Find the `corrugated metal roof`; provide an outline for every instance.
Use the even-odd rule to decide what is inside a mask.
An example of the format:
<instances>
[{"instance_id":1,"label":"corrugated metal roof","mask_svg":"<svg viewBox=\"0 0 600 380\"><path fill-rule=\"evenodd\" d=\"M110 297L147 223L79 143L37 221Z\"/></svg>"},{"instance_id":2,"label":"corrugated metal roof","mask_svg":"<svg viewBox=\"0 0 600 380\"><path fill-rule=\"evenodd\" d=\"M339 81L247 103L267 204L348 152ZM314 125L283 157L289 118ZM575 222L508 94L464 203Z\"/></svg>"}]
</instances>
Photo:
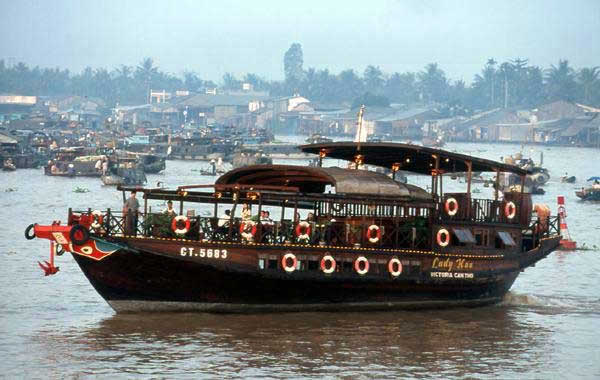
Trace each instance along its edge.
<instances>
[{"instance_id":1,"label":"corrugated metal roof","mask_svg":"<svg viewBox=\"0 0 600 380\"><path fill-rule=\"evenodd\" d=\"M176 104L176 106L201 107L228 106L248 106L251 101L264 100L268 98L267 96L257 95L235 95L219 94L215 95L207 94L198 94L182 101Z\"/></svg>"}]
</instances>

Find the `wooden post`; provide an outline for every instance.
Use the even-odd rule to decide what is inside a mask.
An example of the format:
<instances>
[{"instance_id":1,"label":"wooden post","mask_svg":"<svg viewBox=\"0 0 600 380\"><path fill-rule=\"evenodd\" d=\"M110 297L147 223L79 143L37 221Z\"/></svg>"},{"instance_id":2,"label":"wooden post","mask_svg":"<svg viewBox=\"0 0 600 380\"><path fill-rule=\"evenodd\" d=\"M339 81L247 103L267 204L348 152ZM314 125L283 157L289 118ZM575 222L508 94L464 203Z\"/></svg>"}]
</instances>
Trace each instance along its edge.
<instances>
[{"instance_id":1,"label":"wooden post","mask_svg":"<svg viewBox=\"0 0 600 380\"><path fill-rule=\"evenodd\" d=\"M472 162L467 160L466 164L468 169L467 174L467 202L468 200L467 207L467 214L470 219L471 215L471 191L472 171Z\"/></svg>"},{"instance_id":2,"label":"wooden post","mask_svg":"<svg viewBox=\"0 0 600 380\"><path fill-rule=\"evenodd\" d=\"M495 183L495 200L498 201L499 195L499 173L500 173L499 169L495 169L496 176Z\"/></svg>"}]
</instances>

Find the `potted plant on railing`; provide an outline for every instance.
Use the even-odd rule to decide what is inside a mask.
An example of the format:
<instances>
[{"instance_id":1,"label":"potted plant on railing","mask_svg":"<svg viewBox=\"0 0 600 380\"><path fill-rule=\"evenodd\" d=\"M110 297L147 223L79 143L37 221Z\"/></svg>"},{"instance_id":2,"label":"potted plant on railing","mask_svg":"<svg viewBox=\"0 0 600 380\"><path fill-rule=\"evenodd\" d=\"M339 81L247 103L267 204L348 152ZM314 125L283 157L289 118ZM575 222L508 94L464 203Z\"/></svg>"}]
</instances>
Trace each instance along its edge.
<instances>
[{"instance_id":1,"label":"potted plant on railing","mask_svg":"<svg viewBox=\"0 0 600 380\"><path fill-rule=\"evenodd\" d=\"M172 237L174 236L173 232L171 228L171 224L172 218L167 214L158 213L160 214L149 214L145 219L143 225L145 232L150 234L155 237Z\"/></svg>"}]
</instances>

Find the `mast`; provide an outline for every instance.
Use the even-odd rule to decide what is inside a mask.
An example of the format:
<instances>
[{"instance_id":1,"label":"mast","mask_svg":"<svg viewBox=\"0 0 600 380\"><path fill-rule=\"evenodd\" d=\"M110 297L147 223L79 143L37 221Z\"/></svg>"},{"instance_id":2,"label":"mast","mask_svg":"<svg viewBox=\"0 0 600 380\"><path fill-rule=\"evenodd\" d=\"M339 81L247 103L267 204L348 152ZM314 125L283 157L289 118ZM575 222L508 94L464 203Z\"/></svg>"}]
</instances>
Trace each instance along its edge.
<instances>
[{"instance_id":1,"label":"mast","mask_svg":"<svg viewBox=\"0 0 600 380\"><path fill-rule=\"evenodd\" d=\"M365 106L361 105L357 115L358 119L357 120L357 130L355 138L355 142L357 142L357 148L355 157L354 161L355 167L358 170L363 161L363 157L360 153L361 146L360 145L363 139L362 133L362 129L363 117ZM364 140L366 141L366 137Z\"/></svg>"}]
</instances>

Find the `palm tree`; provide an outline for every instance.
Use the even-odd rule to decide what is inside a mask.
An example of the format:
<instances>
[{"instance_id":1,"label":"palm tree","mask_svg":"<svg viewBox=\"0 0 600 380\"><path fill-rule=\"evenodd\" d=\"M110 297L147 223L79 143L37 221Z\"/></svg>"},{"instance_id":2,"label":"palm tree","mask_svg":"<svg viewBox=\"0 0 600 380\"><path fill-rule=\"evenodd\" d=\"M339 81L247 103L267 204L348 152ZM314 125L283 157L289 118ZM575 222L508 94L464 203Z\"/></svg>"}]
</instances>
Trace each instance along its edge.
<instances>
[{"instance_id":1,"label":"palm tree","mask_svg":"<svg viewBox=\"0 0 600 380\"><path fill-rule=\"evenodd\" d=\"M136 80L141 84L145 84L147 100L148 104L150 101L150 90L152 81L158 73L158 68L154 67L154 63L152 59L148 57L143 59L141 63L137 66L135 74Z\"/></svg>"},{"instance_id":2,"label":"palm tree","mask_svg":"<svg viewBox=\"0 0 600 380\"><path fill-rule=\"evenodd\" d=\"M497 62L494 58L489 58L486 65L487 66L486 68L491 76L491 107L492 109L495 103L494 95L495 83L495 79L496 71L495 66Z\"/></svg>"},{"instance_id":3,"label":"palm tree","mask_svg":"<svg viewBox=\"0 0 600 380\"><path fill-rule=\"evenodd\" d=\"M546 89L548 100L557 100L559 99L571 101L575 99L576 84L575 79L575 72L569 65L568 60L559 60L558 66L551 65L550 69L546 70Z\"/></svg>"},{"instance_id":4,"label":"palm tree","mask_svg":"<svg viewBox=\"0 0 600 380\"><path fill-rule=\"evenodd\" d=\"M424 98L429 102L433 101L436 102L441 102L446 100L448 88L449 86L444 71L439 68L437 63L430 63L425 67L425 71L420 72L418 75L420 85Z\"/></svg>"},{"instance_id":5,"label":"palm tree","mask_svg":"<svg viewBox=\"0 0 600 380\"><path fill-rule=\"evenodd\" d=\"M373 93L381 93L384 82L383 74L380 68L370 65L365 69L363 76L364 83L367 90Z\"/></svg>"},{"instance_id":6,"label":"palm tree","mask_svg":"<svg viewBox=\"0 0 600 380\"><path fill-rule=\"evenodd\" d=\"M583 89L583 98L585 104L589 104L590 102L591 89L598 83L598 79L600 75L600 67L596 66L596 67L587 68L583 68L578 72L577 78L579 82Z\"/></svg>"}]
</instances>

